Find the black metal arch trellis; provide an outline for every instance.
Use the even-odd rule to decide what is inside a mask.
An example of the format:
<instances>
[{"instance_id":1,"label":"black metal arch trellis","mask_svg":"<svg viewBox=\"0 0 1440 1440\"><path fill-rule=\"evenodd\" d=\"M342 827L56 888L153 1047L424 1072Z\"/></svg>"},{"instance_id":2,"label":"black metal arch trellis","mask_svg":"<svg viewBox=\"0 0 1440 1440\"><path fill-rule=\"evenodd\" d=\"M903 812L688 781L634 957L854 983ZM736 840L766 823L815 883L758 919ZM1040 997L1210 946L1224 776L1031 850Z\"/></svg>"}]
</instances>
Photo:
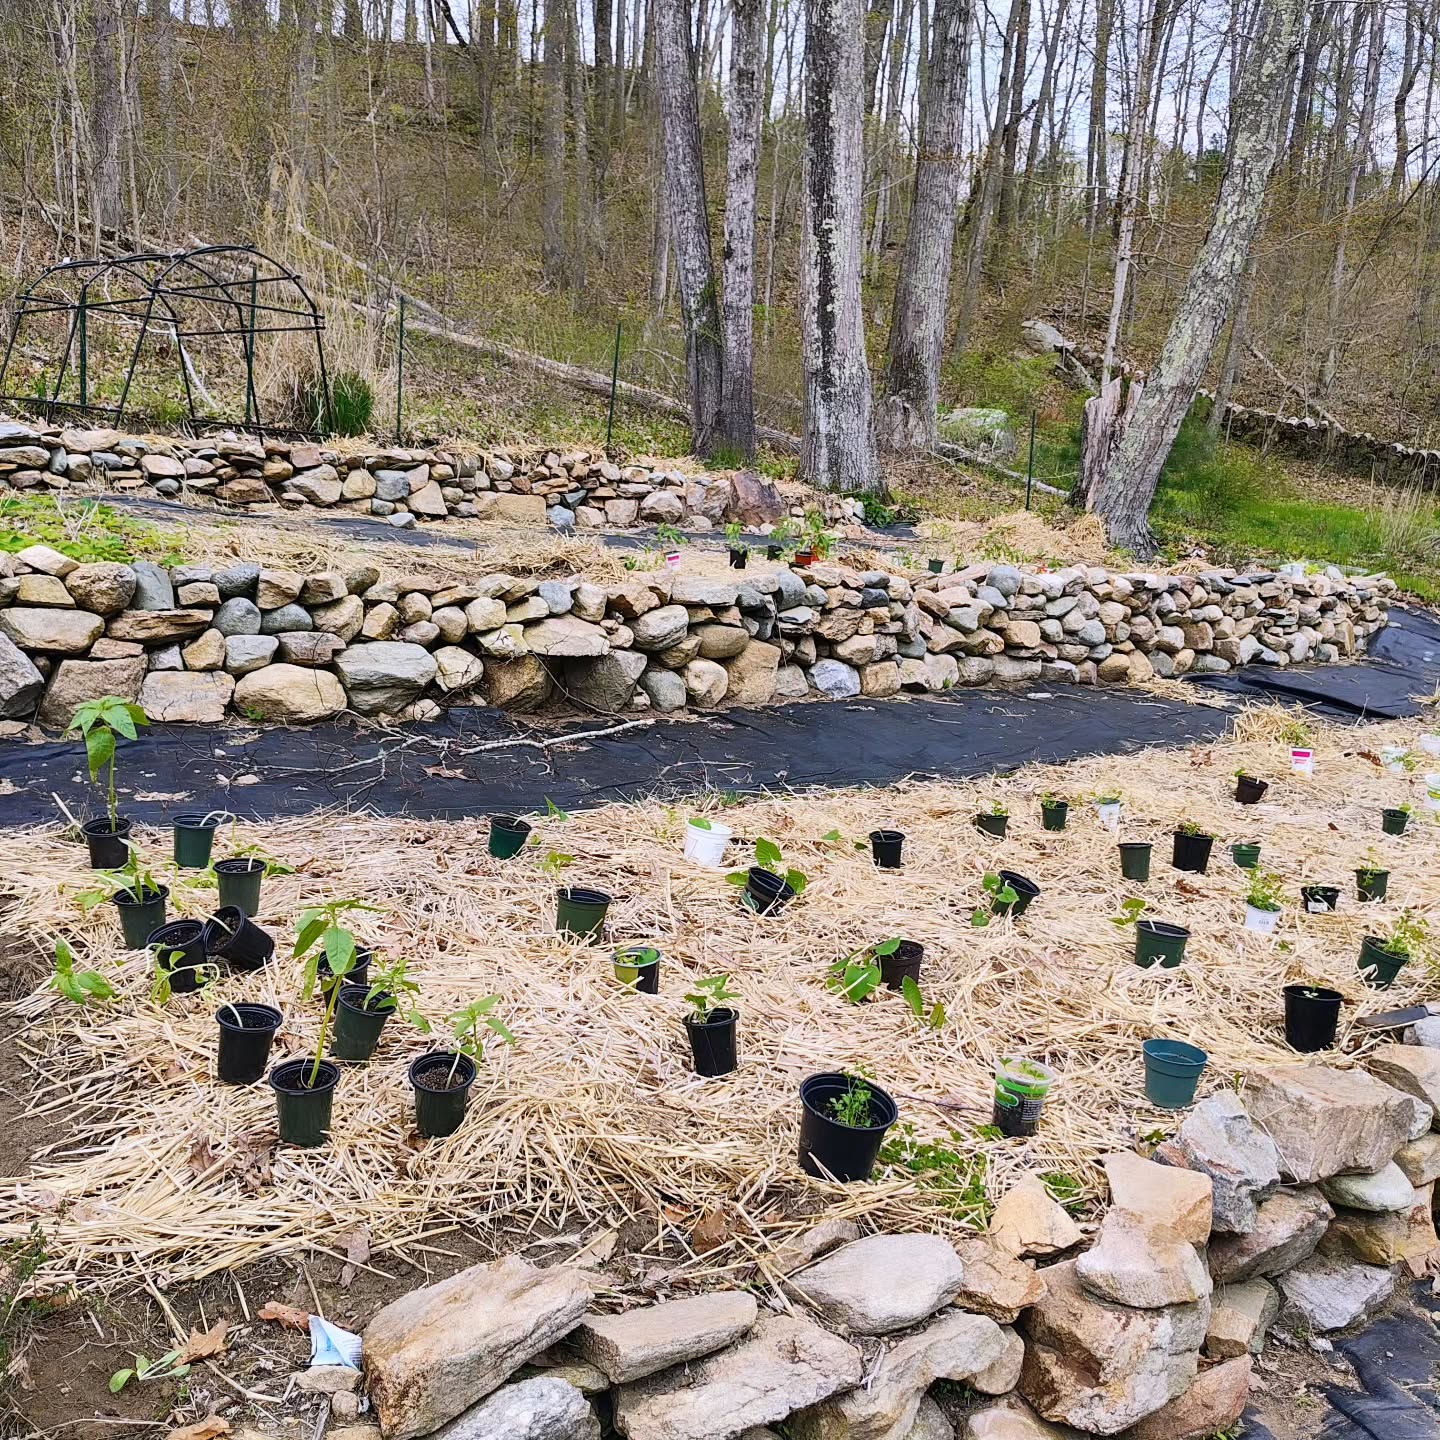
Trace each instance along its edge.
<instances>
[{"instance_id":1,"label":"black metal arch trellis","mask_svg":"<svg viewBox=\"0 0 1440 1440\"><path fill-rule=\"evenodd\" d=\"M145 252L110 258L67 260L46 268L19 293L0 371L0 399L42 413L48 420L60 412L104 418L117 427L122 424L141 352L154 327L163 326L166 338L174 340L190 425L224 425L260 432L308 432L306 427L264 422L255 383L257 336L296 333L313 335L322 432L331 429L331 395L323 341L325 319L297 273L251 245L213 245L175 253ZM213 339L239 340L245 365L245 418L197 414L187 342ZM25 323L50 315L68 316L65 344L49 393L16 394L5 387L13 356ZM116 404L95 404L91 391L89 328L92 315L138 325ZM75 399L61 399L67 379L73 376Z\"/></svg>"}]
</instances>

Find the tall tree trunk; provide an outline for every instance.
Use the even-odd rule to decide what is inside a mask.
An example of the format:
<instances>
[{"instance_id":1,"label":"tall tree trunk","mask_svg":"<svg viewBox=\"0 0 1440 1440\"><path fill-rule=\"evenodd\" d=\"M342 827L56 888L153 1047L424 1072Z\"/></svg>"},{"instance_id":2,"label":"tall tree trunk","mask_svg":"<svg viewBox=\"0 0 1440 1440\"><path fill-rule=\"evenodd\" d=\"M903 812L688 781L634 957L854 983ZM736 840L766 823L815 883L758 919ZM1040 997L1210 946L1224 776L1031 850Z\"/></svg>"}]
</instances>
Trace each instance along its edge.
<instances>
[{"instance_id":1,"label":"tall tree trunk","mask_svg":"<svg viewBox=\"0 0 1440 1440\"><path fill-rule=\"evenodd\" d=\"M995 222L997 240L1001 240L1008 231L1014 217L1016 201L1016 169L1019 137L1024 108L1030 13L1030 0L1021 0L1012 63L1012 73L1009 86L1010 104L1008 117L997 115L997 124L1004 118L1003 156Z\"/></svg>"},{"instance_id":2,"label":"tall tree trunk","mask_svg":"<svg viewBox=\"0 0 1440 1440\"><path fill-rule=\"evenodd\" d=\"M881 444L892 450L932 449L936 441L939 382L964 151L965 94L968 81L971 0L936 0L931 37L929 70L919 124L919 140L910 219L894 300L885 391L876 419Z\"/></svg>"},{"instance_id":3,"label":"tall tree trunk","mask_svg":"<svg viewBox=\"0 0 1440 1440\"><path fill-rule=\"evenodd\" d=\"M1157 362L1110 464L1083 501L1102 518L1110 544L1148 557L1155 549L1148 516L1162 469L1231 309L1263 215L1266 188L1278 155L1286 89L1291 80L1303 0L1265 0L1242 86L1245 100L1237 107L1238 127L1213 215Z\"/></svg>"},{"instance_id":4,"label":"tall tree trunk","mask_svg":"<svg viewBox=\"0 0 1440 1440\"><path fill-rule=\"evenodd\" d=\"M662 166L666 204L674 246L686 343L693 433L697 453L706 455L717 441L723 386L721 325L712 258L706 195L690 0L665 0L653 9L661 118Z\"/></svg>"},{"instance_id":5,"label":"tall tree trunk","mask_svg":"<svg viewBox=\"0 0 1440 1440\"><path fill-rule=\"evenodd\" d=\"M873 431L871 376L866 352L861 285L863 234L862 158L864 115L863 78L864 0L806 0L806 110L803 353L806 393L801 468L810 484L828 491L883 493Z\"/></svg>"},{"instance_id":6,"label":"tall tree trunk","mask_svg":"<svg viewBox=\"0 0 1440 1440\"><path fill-rule=\"evenodd\" d=\"M1115 0L1098 0L1096 20L1094 70L1091 91L1087 148L1086 191L1086 230L1092 237L1106 209L1108 192L1108 122L1107 101L1108 79L1108 56L1113 26Z\"/></svg>"},{"instance_id":7,"label":"tall tree trunk","mask_svg":"<svg viewBox=\"0 0 1440 1440\"><path fill-rule=\"evenodd\" d=\"M865 111L868 116L877 108L876 88L885 49L884 40L893 15L894 0L869 0L865 18L865 38L864 77Z\"/></svg>"},{"instance_id":8,"label":"tall tree trunk","mask_svg":"<svg viewBox=\"0 0 1440 1440\"><path fill-rule=\"evenodd\" d=\"M765 58L767 17L765 0L732 0L726 199L723 270L723 316L725 337L721 408L718 420L719 440L750 461L755 450L755 418L753 377L756 228L762 124L761 101L761 70Z\"/></svg>"},{"instance_id":9,"label":"tall tree trunk","mask_svg":"<svg viewBox=\"0 0 1440 1440\"><path fill-rule=\"evenodd\" d=\"M1300 182L1311 131L1316 84L1323 44L1336 11L1337 0L1312 0L1298 80L1286 161L1290 191L1293 199Z\"/></svg>"},{"instance_id":10,"label":"tall tree trunk","mask_svg":"<svg viewBox=\"0 0 1440 1440\"><path fill-rule=\"evenodd\" d=\"M565 229L566 150L564 59L566 32L562 3L547 4L543 32L542 91L542 152L543 174L542 209L542 266L546 281L553 286L563 286L569 278L570 269Z\"/></svg>"},{"instance_id":11,"label":"tall tree trunk","mask_svg":"<svg viewBox=\"0 0 1440 1440\"><path fill-rule=\"evenodd\" d=\"M90 157L90 212L98 251L100 233L119 230L123 211L121 156L122 105L121 66L122 27L119 0L94 0L91 63L91 93L89 123Z\"/></svg>"}]
</instances>

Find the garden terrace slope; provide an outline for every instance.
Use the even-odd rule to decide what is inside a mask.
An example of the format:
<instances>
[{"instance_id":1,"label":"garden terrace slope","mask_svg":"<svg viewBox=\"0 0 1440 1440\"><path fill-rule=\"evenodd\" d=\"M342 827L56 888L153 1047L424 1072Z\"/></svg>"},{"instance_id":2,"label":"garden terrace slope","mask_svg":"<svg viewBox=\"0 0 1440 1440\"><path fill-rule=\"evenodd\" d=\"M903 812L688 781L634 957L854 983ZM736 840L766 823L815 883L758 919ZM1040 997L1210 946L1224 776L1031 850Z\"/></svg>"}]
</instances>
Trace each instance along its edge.
<instances>
[{"instance_id":1,"label":"garden terrace slope","mask_svg":"<svg viewBox=\"0 0 1440 1440\"><path fill-rule=\"evenodd\" d=\"M1124 574L1082 566L1029 574L1011 565L981 564L942 574L763 564L718 577L667 568L602 586L578 574L548 579L508 574L385 576L372 564L307 573L249 563L163 567L147 561L81 564L41 544L0 556L0 715L64 729L79 702L110 693L140 703L152 720L215 723L231 712L258 721L306 723L351 712L433 720L447 704L482 698L500 708L529 713L562 699L601 713L923 692L995 682L1117 684L1193 673L1220 674L1250 663L1332 662L1358 654L1385 621L1394 585L1385 578L1212 571L1198 575Z\"/></svg>"}]
</instances>

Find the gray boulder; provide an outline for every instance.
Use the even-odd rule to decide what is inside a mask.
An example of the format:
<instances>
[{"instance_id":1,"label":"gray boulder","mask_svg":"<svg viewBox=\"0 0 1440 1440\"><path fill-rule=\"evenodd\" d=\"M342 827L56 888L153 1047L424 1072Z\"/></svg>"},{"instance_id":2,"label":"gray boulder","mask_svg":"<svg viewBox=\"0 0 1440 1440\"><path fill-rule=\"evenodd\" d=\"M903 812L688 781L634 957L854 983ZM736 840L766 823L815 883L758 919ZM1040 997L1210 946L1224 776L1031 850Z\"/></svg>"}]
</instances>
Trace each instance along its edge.
<instances>
[{"instance_id":1,"label":"gray boulder","mask_svg":"<svg viewBox=\"0 0 1440 1440\"><path fill-rule=\"evenodd\" d=\"M345 688L351 707L363 715L398 711L418 697L436 676L438 667L435 658L420 645L403 642L373 642L350 646L334 658L334 667Z\"/></svg>"}]
</instances>

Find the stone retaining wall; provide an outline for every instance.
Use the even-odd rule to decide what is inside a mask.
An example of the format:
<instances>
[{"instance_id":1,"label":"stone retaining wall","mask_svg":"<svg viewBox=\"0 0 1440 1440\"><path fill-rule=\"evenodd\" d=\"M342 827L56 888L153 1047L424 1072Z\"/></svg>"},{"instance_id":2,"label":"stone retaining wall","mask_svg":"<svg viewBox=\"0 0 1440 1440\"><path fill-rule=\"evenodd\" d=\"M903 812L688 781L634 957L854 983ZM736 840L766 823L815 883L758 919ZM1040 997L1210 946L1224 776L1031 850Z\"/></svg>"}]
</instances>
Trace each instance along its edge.
<instances>
[{"instance_id":1,"label":"stone retaining wall","mask_svg":"<svg viewBox=\"0 0 1440 1440\"><path fill-rule=\"evenodd\" d=\"M861 572L834 564L709 576L659 569L607 587L582 577L383 575L375 566L303 574L252 564L163 568L149 561L79 563L41 544L0 556L0 715L63 728L80 702L107 693L138 700L153 720L217 722L229 711L256 720L302 723L352 711L414 719L436 718L444 704L485 700L510 711L533 711L558 698L601 712L896 694L994 682L1112 684L1260 662L1330 661L1356 654L1385 622L1392 581L1329 573L1298 577L1218 571L1190 577L1073 568L1028 574L1012 566L982 564L944 575Z\"/></svg>"},{"instance_id":2,"label":"stone retaining wall","mask_svg":"<svg viewBox=\"0 0 1440 1440\"><path fill-rule=\"evenodd\" d=\"M0 489L144 491L167 497L202 495L229 506L278 505L343 509L383 517L400 528L453 516L555 526L562 531L671 524L702 532L735 520L751 527L770 524L792 514L792 501L759 474L691 475L658 464L616 464L595 451L536 448L484 451L388 448L346 455L318 444L227 435L191 440L130 435L107 429L60 428L0 419ZM860 518L858 501L816 496L830 521Z\"/></svg>"}]
</instances>

